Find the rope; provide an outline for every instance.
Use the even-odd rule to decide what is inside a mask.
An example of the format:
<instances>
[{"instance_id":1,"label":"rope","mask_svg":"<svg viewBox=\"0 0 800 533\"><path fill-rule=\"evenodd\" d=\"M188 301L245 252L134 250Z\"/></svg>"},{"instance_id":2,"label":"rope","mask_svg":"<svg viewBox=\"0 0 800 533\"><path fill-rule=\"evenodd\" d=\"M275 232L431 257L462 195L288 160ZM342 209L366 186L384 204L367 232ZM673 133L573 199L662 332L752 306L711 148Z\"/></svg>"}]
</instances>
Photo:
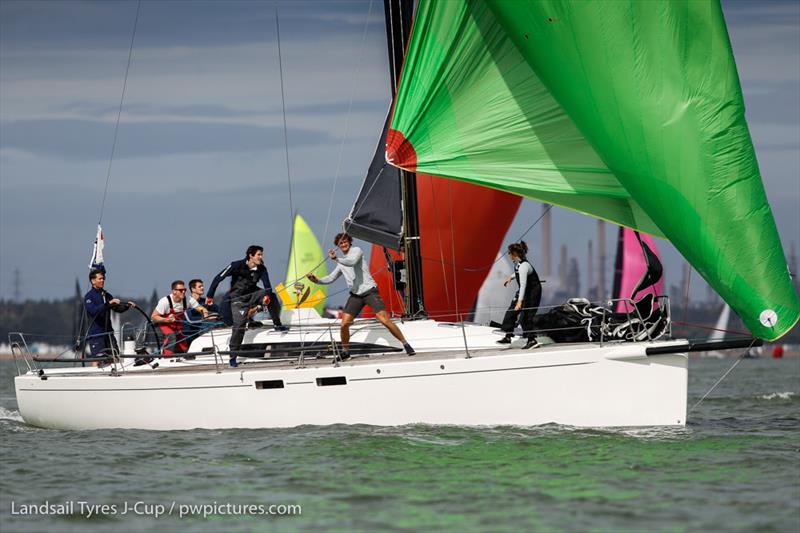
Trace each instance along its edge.
<instances>
[{"instance_id":1,"label":"rope","mask_svg":"<svg viewBox=\"0 0 800 533\"><path fill-rule=\"evenodd\" d=\"M746 356L753 345L756 341L756 338L753 338L753 340L748 348L738 357L734 363L700 399L689 409L689 413L690 413L703 402L706 397L720 384L741 361Z\"/></svg>"},{"instance_id":2,"label":"rope","mask_svg":"<svg viewBox=\"0 0 800 533\"><path fill-rule=\"evenodd\" d=\"M363 53L364 45L371 16L373 4L373 0L370 0L368 12L365 22L355 71L350 92L350 98L344 126L344 130L340 146L334 181L332 189L323 237L323 242L327 242L329 225L333 206L336 188L340 174L341 165L343 156L344 146L348 136L349 129L349 125L356 86L359 76Z\"/></svg>"},{"instance_id":3,"label":"rope","mask_svg":"<svg viewBox=\"0 0 800 533\"><path fill-rule=\"evenodd\" d=\"M116 147L119 127L126 89L130 66L132 58L132 54L140 10L142 0L138 0L135 19L133 27L123 85L113 137L112 147L107 170L107 173L99 217L98 224L102 224L105 204L109 187L111 171Z\"/></svg>"}]
</instances>

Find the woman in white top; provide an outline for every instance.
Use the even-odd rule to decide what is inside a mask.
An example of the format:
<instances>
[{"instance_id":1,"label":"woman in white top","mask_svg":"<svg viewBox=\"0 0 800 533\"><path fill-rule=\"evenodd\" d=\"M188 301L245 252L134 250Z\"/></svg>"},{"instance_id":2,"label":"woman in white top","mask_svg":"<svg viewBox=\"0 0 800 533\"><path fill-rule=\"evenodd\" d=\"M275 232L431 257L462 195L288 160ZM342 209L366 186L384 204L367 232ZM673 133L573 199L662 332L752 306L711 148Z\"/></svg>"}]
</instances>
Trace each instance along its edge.
<instances>
[{"instance_id":1,"label":"woman in white top","mask_svg":"<svg viewBox=\"0 0 800 533\"><path fill-rule=\"evenodd\" d=\"M496 341L500 344L510 344L514 334L514 330L518 322L523 331L523 336L527 341L523 349L533 348L538 346L534 330L533 321L538 309L541 299L541 282L536 271L526 257L528 246L524 241L508 245L508 253L514 263L514 276L510 276L504 283L504 286L516 279L518 290L511 302L509 307L505 314L501 328L506 334L503 339Z\"/></svg>"}]
</instances>

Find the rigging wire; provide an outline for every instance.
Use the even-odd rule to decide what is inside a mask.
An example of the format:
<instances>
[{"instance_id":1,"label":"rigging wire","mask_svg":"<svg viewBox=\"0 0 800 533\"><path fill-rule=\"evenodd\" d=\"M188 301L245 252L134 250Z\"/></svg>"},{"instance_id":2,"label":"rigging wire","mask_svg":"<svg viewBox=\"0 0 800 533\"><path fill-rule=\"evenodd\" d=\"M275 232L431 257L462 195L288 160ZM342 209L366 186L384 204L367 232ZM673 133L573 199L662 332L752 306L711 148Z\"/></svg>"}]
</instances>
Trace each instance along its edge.
<instances>
[{"instance_id":1,"label":"rigging wire","mask_svg":"<svg viewBox=\"0 0 800 533\"><path fill-rule=\"evenodd\" d=\"M292 241L294 241L294 233L293 229L294 223L294 214L291 177L290 164L288 145L288 132L286 114L284 82L284 76L282 66L282 57L279 20L278 11L278 2L275 5L275 16L277 39L277 44L279 67L281 95L282 111L284 135L284 142L288 187L290 226L292 229ZM295 278L298 278L297 269L297 265L295 260ZM291 242L291 248L294 248L294 242Z\"/></svg>"},{"instance_id":2,"label":"rigging wire","mask_svg":"<svg viewBox=\"0 0 800 533\"><path fill-rule=\"evenodd\" d=\"M137 0L137 4L136 13L131 37L122 91L115 124L111 152L107 169L107 173L98 222L98 224L102 224L103 215L108 192L112 167L117 143L118 133L123 105L126 92L128 77L132 59L132 55L140 11L141 4L141 0Z\"/></svg>"},{"instance_id":3,"label":"rigging wire","mask_svg":"<svg viewBox=\"0 0 800 533\"><path fill-rule=\"evenodd\" d=\"M515 242L519 241L529 233L537 223L541 221L544 217L552 208L554 204L548 204L548 206L536 220L519 236ZM504 255L502 253L499 257L486 267L474 268L469 268L463 267L462 270L466 272L476 272L490 269L497 263L503 259Z\"/></svg>"},{"instance_id":4,"label":"rigging wire","mask_svg":"<svg viewBox=\"0 0 800 533\"><path fill-rule=\"evenodd\" d=\"M446 263L444 259L444 255L441 231L440 232L438 227L436 233L438 239L441 268L442 270L442 279L444 282L444 287L447 305L450 306L450 297L446 271ZM432 177L427 180L430 186L432 201L434 205L439 205L436 199L435 188L433 183L434 179ZM451 244L452 242L452 204L451 202L450 206L450 210ZM451 265L455 268L455 256L453 252ZM420 252L420 259L424 259L421 254L421 249ZM448 186L452 182L448 181ZM449 199L452 203L451 195Z\"/></svg>"},{"instance_id":5,"label":"rigging wire","mask_svg":"<svg viewBox=\"0 0 800 533\"><path fill-rule=\"evenodd\" d=\"M108 193L113 162L115 154L122 109L123 108L131 62L141 5L141 0L138 0L136 10L131 36L126 66L120 100L113 134L111 150L108 163L106 176L100 210L97 224L101 226ZM80 338L87 318L85 312L81 312L81 317L78 326L77 334Z\"/></svg>"},{"instance_id":6,"label":"rigging wire","mask_svg":"<svg viewBox=\"0 0 800 533\"><path fill-rule=\"evenodd\" d=\"M353 76L347 113L345 118L344 131L340 145L334 181L331 194L323 237L323 242L327 242L329 225L331 217L337 183L339 178L345 143L347 139L349 131L349 125L356 88L356 84L358 80L360 73L364 47L365 42L373 7L373 0L370 0L367 17L364 25L355 72Z\"/></svg>"},{"instance_id":7,"label":"rigging wire","mask_svg":"<svg viewBox=\"0 0 800 533\"><path fill-rule=\"evenodd\" d=\"M449 210L451 241L451 250L453 261L452 269L453 273L454 291L454 295L457 321L462 321L462 319L458 302L458 293L457 276L455 266L455 250L454 239L455 241L452 208L452 180L448 181ZM446 279L445 280L445 284L447 284ZM466 355L469 355L468 351Z\"/></svg>"},{"instance_id":8,"label":"rigging wire","mask_svg":"<svg viewBox=\"0 0 800 533\"><path fill-rule=\"evenodd\" d=\"M693 329L700 329L712 331L716 331L726 333L746 336L750 336L750 333L741 331L707 326L706 325L689 322L682 321L672 320L672 323L677 325L686 326Z\"/></svg>"},{"instance_id":9,"label":"rigging wire","mask_svg":"<svg viewBox=\"0 0 800 533\"><path fill-rule=\"evenodd\" d=\"M690 413L703 402L708 395L720 384L747 355L753 346L757 339L754 337L749 347L744 351L740 355L733 364L712 386L689 410L688 413Z\"/></svg>"}]
</instances>

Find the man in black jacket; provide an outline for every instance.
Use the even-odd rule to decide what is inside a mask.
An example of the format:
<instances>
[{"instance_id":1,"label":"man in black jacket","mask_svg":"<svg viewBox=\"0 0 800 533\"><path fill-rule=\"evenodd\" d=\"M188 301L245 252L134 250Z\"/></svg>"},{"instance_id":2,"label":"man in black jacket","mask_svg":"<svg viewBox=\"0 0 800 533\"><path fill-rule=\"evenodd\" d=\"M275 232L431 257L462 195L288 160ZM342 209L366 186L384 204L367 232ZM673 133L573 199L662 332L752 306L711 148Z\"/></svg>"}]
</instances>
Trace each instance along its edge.
<instances>
[{"instance_id":1,"label":"man in black jacket","mask_svg":"<svg viewBox=\"0 0 800 533\"><path fill-rule=\"evenodd\" d=\"M237 358L241 353L241 346L243 341L246 324L249 318L249 310L260 305L266 305L274 325L274 329L278 331L287 331L287 327L282 325L280 318L280 306L272 288L267 270L263 263L263 247L256 245L250 245L247 250L245 259L235 261L218 273L212 282L205 302L209 305L213 304L213 298L218 285L226 277L231 277L231 287L229 292L233 322L232 332L229 344L230 350L230 365L234 367L238 366ZM258 289L259 280L263 285L265 289Z\"/></svg>"}]
</instances>

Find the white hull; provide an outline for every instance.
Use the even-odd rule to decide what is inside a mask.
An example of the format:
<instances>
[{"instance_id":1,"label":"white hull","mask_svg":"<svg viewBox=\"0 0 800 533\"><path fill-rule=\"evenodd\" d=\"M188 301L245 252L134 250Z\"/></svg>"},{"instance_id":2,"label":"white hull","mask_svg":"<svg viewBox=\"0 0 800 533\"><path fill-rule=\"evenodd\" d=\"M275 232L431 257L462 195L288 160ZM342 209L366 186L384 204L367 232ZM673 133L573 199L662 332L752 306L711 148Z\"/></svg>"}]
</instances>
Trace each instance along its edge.
<instances>
[{"instance_id":1,"label":"white hull","mask_svg":"<svg viewBox=\"0 0 800 533\"><path fill-rule=\"evenodd\" d=\"M168 368L111 375L108 371L91 369L48 370L46 380L31 372L14 379L20 413L27 423L42 427L68 429L133 428L156 430L289 427L308 424L317 425L340 424L403 425L416 423L466 425L535 425L551 423L584 427L685 425L687 393L687 354L646 356L645 347L678 344L676 341L651 343L551 345L532 350L478 350L468 359L463 352L421 354L412 357L396 354L358 358L335 367L328 361L310 360L305 368L277 362L250 363L216 372L213 365L186 365L182 369ZM284 388L259 388L258 382L281 383ZM336 378L344 384L326 385L325 378Z\"/></svg>"}]
</instances>

